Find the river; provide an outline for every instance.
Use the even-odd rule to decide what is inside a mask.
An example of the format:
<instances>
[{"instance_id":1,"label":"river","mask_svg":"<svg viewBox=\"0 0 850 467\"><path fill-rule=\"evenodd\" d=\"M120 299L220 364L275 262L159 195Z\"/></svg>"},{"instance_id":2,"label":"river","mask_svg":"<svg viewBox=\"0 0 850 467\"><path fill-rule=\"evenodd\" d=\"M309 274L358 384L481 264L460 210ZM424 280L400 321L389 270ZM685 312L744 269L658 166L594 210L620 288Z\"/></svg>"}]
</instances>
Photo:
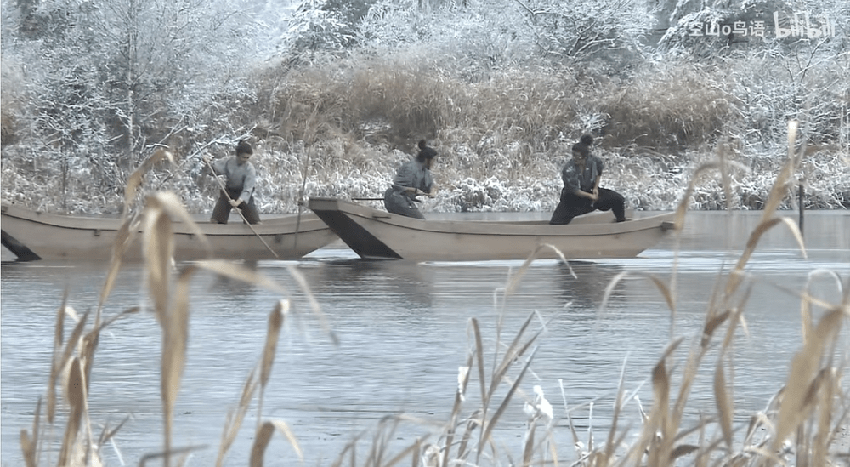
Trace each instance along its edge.
<instances>
[{"instance_id":1,"label":"river","mask_svg":"<svg viewBox=\"0 0 850 467\"><path fill-rule=\"evenodd\" d=\"M287 297L252 285L202 273L192 283L190 338L186 365L175 413L175 446L196 446L186 465L209 466L215 460L228 410L236 407L242 385L261 355L270 311L280 297L292 300L292 312L287 316L264 401L263 419L285 421L304 451L304 465L330 465L354 435L368 433L356 450L359 457L368 451L375 427L386 416L405 412L418 420L403 422L389 438L393 450L408 446L445 423L454 403L458 372L472 347L470 319L479 321L485 350L488 382L500 325L502 352L528 316L535 313L530 331L543 330L530 369L493 436L509 455L519 457L526 423L521 396L533 397L538 384L561 417L566 403L584 443L591 432L598 442L605 439L619 382L636 396L624 410L621 426L640 424L638 400L647 411L652 404L651 370L672 338L683 336L688 344L701 328L714 285L734 265L761 213L757 212L689 212L682 237L671 236L636 259L561 264L555 261L535 261L509 297L502 292L521 261L449 263L364 262L340 245L320 250L299 261L264 261L245 265L291 289ZM835 303L840 301L842 284L820 270L834 271L850 287L850 214L846 211L807 211L804 226L805 256L788 229L781 225L766 234L746 268L750 295L745 307L746 330L737 331L733 382L736 422L742 423L755 411L762 410L786 379L790 360L801 343L800 292L811 276L813 296ZM23 465L19 441L21 429L30 430L38 397L45 395L56 311L67 287L69 305L79 313L95 309L105 274L103 265L35 262L2 265L2 466ZM160 331L143 287L141 268L130 265L123 270L104 311L107 317L137 305L143 311L114 323L102 334L90 382L89 411L95 432L129 418L102 452L107 465L137 464L142 455L161 451L163 429L159 391ZM715 410L711 367L698 377L687 409L689 421ZM226 465L248 465L256 419L256 399L227 458ZM294 465L298 457L282 436L275 435L266 454L266 465ZM339 343L324 331L289 271L293 268L304 277ZM669 282L676 271L676 311L674 315L647 275ZM562 459L570 459L573 442L563 418L554 429ZM477 371L472 378L462 416L469 416L479 403ZM60 440L64 426L58 425L41 436ZM612 289L603 310L606 287L614 277L623 277ZM44 456L56 463L56 449L45 452ZM67 319L66 338L74 321Z\"/></svg>"}]
</instances>

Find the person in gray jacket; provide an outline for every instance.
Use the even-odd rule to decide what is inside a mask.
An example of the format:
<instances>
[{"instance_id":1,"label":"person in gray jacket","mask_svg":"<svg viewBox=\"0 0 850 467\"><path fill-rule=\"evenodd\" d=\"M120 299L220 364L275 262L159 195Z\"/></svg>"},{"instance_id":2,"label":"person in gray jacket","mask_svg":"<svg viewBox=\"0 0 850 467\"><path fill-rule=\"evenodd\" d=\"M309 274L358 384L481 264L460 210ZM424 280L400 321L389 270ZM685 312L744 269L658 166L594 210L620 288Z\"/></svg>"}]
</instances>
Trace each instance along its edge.
<instances>
[{"instance_id":1,"label":"person in gray jacket","mask_svg":"<svg viewBox=\"0 0 850 467\"><path fill-rule=\"evenodd\" d=\"M427 145L425 139L418 142L419 151L415 159L404 163L398 170L394 178L392 186L384 192L384 205L388 212L418 219L425 219L415 204L418 195L433 196L433 180L430 169L437 154L435 150Z\"/></svg>"},{"instance_id":2,"label":"person in gray jacket","mask_svg":"<svg viewBox=\"0 0 850 467\"><path fill-rule=\"evenodd\" d=\"M625 214L625 200L623 196L615 191L599 187L600 178L604 168L604 164L601 159L591 154L590 149L593 140L590 135L586 134L581 137L580 142L572 146L572 159L565 164L561 171L561 176L564 184L558 204L549 223L555 225L568 225L574 217L589 213L595 210L605 211L612 210L617 223L627 220Z\"/></svg>"},{"instance_id":3,"label":"person in gray jacket","mask_svg":"<svg viewBox=\"0 0 850 467\"><path fill-rule=\"evenodd\" d=\"M224 174L226 178L226 190L221 190L220 195L211 216L211 223L227 224L231 208L241 209L242 214L249 224L260 224L259 212L254 203L253 195L256 185L257 177L255 167L248 161L252 155L252 146L244 140L240 140L235 147L235 156L215 160L210 162L209 156L204 156L204 160L212 168L216 175Z\"/></svg>"}]
</instances>

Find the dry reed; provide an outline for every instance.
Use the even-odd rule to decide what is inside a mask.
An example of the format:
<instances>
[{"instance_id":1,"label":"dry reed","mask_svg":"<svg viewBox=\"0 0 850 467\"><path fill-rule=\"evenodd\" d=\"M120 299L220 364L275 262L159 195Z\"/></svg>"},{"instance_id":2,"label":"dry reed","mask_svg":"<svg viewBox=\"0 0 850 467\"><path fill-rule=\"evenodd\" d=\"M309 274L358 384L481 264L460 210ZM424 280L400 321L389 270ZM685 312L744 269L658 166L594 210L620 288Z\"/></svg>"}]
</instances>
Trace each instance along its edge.
<instances>
[{"instance_id":1,"label":"dry reed","mask_svg":"<svg viewBox=\"0 0 850 467\"><path fill-rule=\"evenodd\" d=\"M749 296L746 266L764 233L781 224L789 227L805 253L801 235L794 225L773 216L785 196L800 159L794 149L794 127L789 130L789 157L766 202L763 215L734 268L719 277L707 307L701 332L692 342L682 363L677 360L687 340L674 337L653 367L651 378L653 401L648 413L640 407L642 423L635 433L619 424L627 403L637 397L626 394L623 372L617 388L613 416L603 443L589 437L585 446L580 441L565 401L563 414L556 414L541 391L531 398L523 389L526 374L531 370L537 343L547 329L545 321L536 332L531 328L537 313L531 313L503 349L500 320L490 366L478 319L468 320L470 343L464 366L460 368L454 402L446 422L395 452L394 435L402 424L435 425L403 414L385 417L379 423L361 465L368 467L389 467L408 462L414 466L440 467L507 463L524 467L561 464L561 456L554 432L560 420L565 418L578 451L574 466L678 466L687 459L695 466L715 465L758 466L779 463L790 438L796 448L796 465L826 465L835 460L829 448L850 413L847 392L842 388L842 365L835 358L841 327L850 311L850 285L831 272L843 295L837 304L811 298L807 286L800 294L804 343L792 361L786 383L764 411L752 415L741 440L733 422L736 401L732 390L735 370L731 354L737 329L746 329L745 312ZM138 218L125 211L125 227L117 241L92 328L87 331L89 313L81 315L66 341L64 334L64 315L77 317L64 296L57 312L53 353L47 385L46 422L51 428L56 420L56 384L62 376L62 392L69 409L59 451L58 465L99 465L98 447L113 438L120 426L102 432L95 442L88 416L88 389L91 368L101 331L112 323L139 310L131 308L102 320L100 314L120 268L122 255L138 228L142 227L147 288L162 332L161 388L164 434L164 451L143 455L139 464L156 459L183 464L187 454L202 447L172 445L173 415L189 339L190 282L195 273L202 270L248 282L288 296L288 289L258 273L221 261L203 261L184 267L173 281L171 226L175 216L190 224L190 217L172 194L158 193L145 197L146 203ZM289 301L279 300L271 312L261 358L246 379L237 404L225 421L216 464L221 466L258 391L256 428L249 461L251 467L264 465L265 455L275 432L280 432L303 460L296 436L282 420L263 420L263 397L274 365L280 331L289 310ZM521 452L514 456L493 437L506 412L519 397L524 399L528 419ZM697 374L706 366L713 370L714 413L689 427L685 415ZM39 397L31 430L21 430L20 444L27 467L39 466L46 439ZM359 466L358 442L369 437L366 430L345 446L333 466ZM676 291L675 272L669 283L655 276L648 276L675 316ZM319 319L333 341L337 341L303 278L292 268L291 275L308 293L312 311ZM539 249L511 276L502 292L504 301L513 294ZM477 375L479 404L464 411L471 375ZM693 188L693 181L679 206L676 221L680 233ZM712 168L726 172L729 162L721 153L719 162L701 166L693 177ZM823 307L827 311L815 324L811 307ZM603 307L617 281L625 278L619 274L607 288ZM704 362L714 349L716 354L713 366ZM720 435L711 437L711 427ZM635 441L623 445L631 435ZM128 201L135 193L128 189Z\"/></svg>"}]
</instances>

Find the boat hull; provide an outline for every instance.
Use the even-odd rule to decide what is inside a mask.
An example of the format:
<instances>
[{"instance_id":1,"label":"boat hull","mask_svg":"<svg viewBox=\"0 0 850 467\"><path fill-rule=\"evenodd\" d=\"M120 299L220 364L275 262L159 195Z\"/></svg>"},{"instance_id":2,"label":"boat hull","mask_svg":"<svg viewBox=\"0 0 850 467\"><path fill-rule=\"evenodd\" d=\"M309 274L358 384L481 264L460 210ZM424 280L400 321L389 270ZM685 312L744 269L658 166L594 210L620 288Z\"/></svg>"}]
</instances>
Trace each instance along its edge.
<instances>
[{"instance_id":1,"label":"boat hull","mask_svg":"<svg viewBox=\"0 0 850 467\"><path fill-rule=\"evenodd\" d=\"M364 259L401 259L417 261L466 261L526 259L536 250L535 258L595 259L608 258L631 258L657 243L672 226L673 212L615 224L610 213L596 213L576 218L570 225L550 225L545 221L472 221L426 220L414 219L388 213L335 198L310 198L309 207L353 250Z\"/></svg>"},{"instance_id":2,"label":"boat hull","mask_svg":"<svg viewBox=\"0 0 850 467\"><path fill-rule=\"evenodd\" d=\"M296 259L327 245L338 238L317 216L308 213L300 216L292 215L263 219L262 224L249 227L241 222L222 225L200 222L196 224L207 240L208 246L185 224L178 222L173 223L174 253L175 260L216 259ZM121 221L113 218L88 218L39 213L5 203L2 208L2 222L0 226L4 234L4 246L13 241L18 243L12 247L25 247L42 260L103 260L111 258L112 250ZM142 259L142 242L136 239L122 258L129 261ZM30 257L22 259L37 259Z\"/></svg>"}]
</instances>

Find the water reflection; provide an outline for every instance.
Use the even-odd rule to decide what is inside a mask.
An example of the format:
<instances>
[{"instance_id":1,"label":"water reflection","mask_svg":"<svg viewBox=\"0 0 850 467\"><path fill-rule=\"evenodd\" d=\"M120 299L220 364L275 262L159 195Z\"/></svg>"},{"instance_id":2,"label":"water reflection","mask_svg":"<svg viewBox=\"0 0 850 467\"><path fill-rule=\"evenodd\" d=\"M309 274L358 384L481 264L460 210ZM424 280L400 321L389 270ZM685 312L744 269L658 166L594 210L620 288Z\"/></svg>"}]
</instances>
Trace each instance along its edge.
<instances>
[{"instance_id":1,"label":"water reflection","mask_svg":"<svg viewBox=\"0 0 850 467\"><path fill-rule=\"evenodd\" d=\"M603 304L606 290L611 282L623 269L621 265L611 264L601 264L583 261L569 261L568 263L560 262L555 266L556 283L559 290L558 296L566 303L572 302L571 308L586 309L597 309ZM608 306L626 302L625 285L621 280L613 288L608 299Z\"/></svg>"},{"instance_id":2,"label":"water reflection","mask_svg":"<svg viewBox=\"0 0 850 467\"><path fill-rule=\"evenodd\" d=\"M329 292L339 293L341 290L358 295L396 297L403 299L402 305L406 305L411 309L430 309L433 304L434 282L434 271L430 268L404 261L365 261L356 259L325 261L320 276L315 279L322 283L322 288Z\"/></svg>"},{"instance_id":3,"label":"water reflection","mask_svg":"<svg viewBox=\"0 0 850 467\"><path fill-rule=\"evenodd\" d=\"M732 264L726 247L739 247L759 213L732 216L698 213L689 215L677 263L672 239L634 259L562 264L549 260L534 261L506 301L499 292L523 263L519 261L425 264L347 260L308 259L296 262L341 343L333 345L312 321L284 330L262 410L267 418L284 420L292 427L306 458L299 460L287 443L272 443L268 449L283 448L274 465L329 465L353 435L376 424L386 413L405 410L438 423L446 421L453 407L458 366L465 363L469 347L469 318L478 319L487 356L495 353L499 331L504 342L515 335L531 312L540 312L531 330L547 325L531 368L520 389L527 394L539 383L553 404L569 403L571 408L594 401L592 411L587 407L572 412L585 443L592 424L595 438L606 435L620 381L648 407L653 396L651 382L646 382L672 338L699 338L717 271ZM775 229L761 241L746 270L757 279L746 306L747 332L734 347L736 421L760 409L786 383L789 365L802 344L799 294L814 269L834 270L844 282L819 276L813 285L813 296L831 303L839 302L850 271L850 216L842 212L806 217L807 258L803 258L786 229ZM176 416L176 445L207 445L213 447L193 453L192 465L213 465L227 411L235 407L247 375L260 356L270 311L280 294L224 277L201 275L192 282L191 336ZM52 357L53 323L66 283L70 288L69 304L79 311L96 308L105 273L104 265L36 263L2 266L2 446L18 446L21 429L30 429L37 398L45 393L46 369ZM90 391L93 423L121 420L126 412L134 414L117 435L124 459L135 463L143 454L161 451L162 425L159 408L159 326L149 313L111 324L99 345ZM146 303L145 275L138 265L125 266L108 301L107 313ZM711 371L696 379L685 415L685 424L698 425L701 414L716 412ZM507 408L493 436L497 442L513 443L508 450L521 454L525 419L520 402ZM310 308L289 274L290 262L264 261L243 264L293 290L295 307ZM675 266L677 303L674 317L657 288L641 274L652 274L668 282ZM246 419L247 432L240 433L227 465L243 465L251 451L250 421ZM559 458L571 459L573 442L562 422L557 428ZM19 449L3 449L2 465L25 465ZM624 270L631 274L613 288L605 311L599 313L609 282ZM624 426L642 423L633 403L622 412ZM422 434L418 431L396 441L406 447ZM107 465L121 465L112 450L106 449ZM840 348L849 348L844 336Z\"/></svg>"},{"instance_id":4,"label":"water reflection","mask_svg":"<svg viewBox=\"0 0 850 467\"><path fill-rule=\"evenodd\" d=\"M216 295L222 295L233 299L244 298L256 293L256 286L250 283L227 276L223 275L215 274L210 286L210 291ZM245 260L236 264L249 271L254 272L258 272L258 261L254 260Z\"/></svg>"}]
</instances>

